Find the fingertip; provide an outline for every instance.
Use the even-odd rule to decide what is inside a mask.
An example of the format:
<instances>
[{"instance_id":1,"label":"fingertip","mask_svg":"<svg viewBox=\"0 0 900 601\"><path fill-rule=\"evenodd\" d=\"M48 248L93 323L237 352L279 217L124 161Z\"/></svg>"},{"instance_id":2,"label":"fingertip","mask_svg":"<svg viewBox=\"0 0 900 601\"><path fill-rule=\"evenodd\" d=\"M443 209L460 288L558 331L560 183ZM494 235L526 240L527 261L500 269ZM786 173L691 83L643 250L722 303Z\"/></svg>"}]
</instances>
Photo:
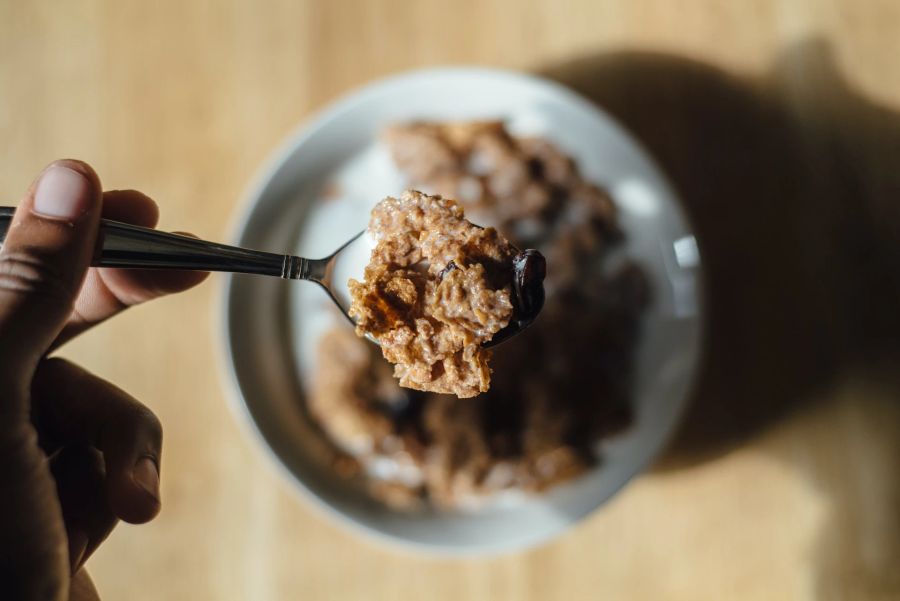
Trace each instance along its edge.
<instances>
[{"instance_id":1,"label":"fingertip","mask_svg":"<svg viewBox=\"0 0 900 601\"><path fill-rule=\"evenodd\" d=\"M159 502L159 488L160 484L159 469L156 460L150 456L143 456L135 465L132 475L133 481L155 500Z\"/></svg>"},{"instance_id":2,"label":"fingertip","mask_svg":"<svg viewBox=\"0 0 900 601\"><path fill-rule=\"evenodd\" d=\"M162 427L157 417L147 408L141 405L133 405L126 409L121 408L116 422L121 429L104 441L108 480L108 492L110 505L117 516L128 523L137 524L148 522L158 514L161 508L159 469L162 445Z\"/></svg>"},{"instance_id":3,"label":"fingertip","mask_svg":"<svg viewBox=\"0 0 900 601\"><path fill-rule=\"evenodd\" d=\"M110 482L110 505L117 517L128 523L139 524L148 522L155 518L161 510L159 470L156 459L149 455L145 455L139 459L128 473L121 473L116 481Z\"/></svg>"},{"instance_id":4,"label":"fingertip","mask_svg":"<svg viewBox=\"0 0 900 601\"><path fill-rule=\"evenodd\" d=\"M90 184L95 195L95 197L99 199L102 189L102 183L98 175L91 165L81 160L66 158L56 160L50 163L42 172L42 174L55 167L63 167L82 175ZM39 175L37 179L39 180L41 176Z\"/></svg>"},{"instance_id":5,"label":"fingertip","mask_svg":"<svg viewBox=\"0 0 900 601\"><path fill-rule=\"evenodd\" d=\"M139 500L133 499L123 504L119 507L113 506L114 512L119 519L127 523L138 525L148 523L157 517L161 510L161 502L157 499L147 497Z\"/></svg>"},{"instance_id":6,"label":"fingertip","mask_svg":"<svg viewBox=\"0 0 900 601\"><path fill-rule=\"evenodd\" d=\"M30 203L31 212L41 218L53 220L58 219L73 222L88 214L93 213L101 203L102 185L98 174L88 163L75 159L59 159L48 164L34 180L25 199L26 204Z\"/></svg>"},{"instance_id":7,"label":"fingertip","mask_svg":"<svg viewBox=\"0 0 900 601\"><path fill-rule=\"evenodd\" d=\"M139 191L129 189L127 190L111 190L103 193L103 210L102 214L104 218L145 227L155 227L158 222L160 213L158 205L153 199Z\"/></svg>"},{"instance_id":8,"label":"fingertip","mask_svg":"<svg viewBox=\"0 0 900 601\"><path fill-rule=\"evenodd\" d=\"M159 513L161 509L161 502L147 495L141 496L139 492L127 499L123 499L118 502L111 500L110 505L117 518L127 523L137 525L147 523L153 520Z\"/></svg>"},{"instance_id":9,"label":"fingertip","mask_svg":"<svg viewBox=\"0 0 900 601\"><path fill-rule=\"evenodd\" d=\"M68 158L62 158L51 162L48 166L58 165L66 167L79 172L92 179L99 184L99 178L96 172L90 164L80 159Z\"/></svg>"},{"instance_id":10,"label":"fingertip","mask_svg":"<svg viewBox=\"0 0 900 601\"><path fill-rule=\"evenodd\" d=\"M84 217L93 216L92 221L96 222L101 202L101 185L97 175L90 166L81 162L67 159L53 162L40 173L31 186L23 202L27 212L23 211L22 217L28 214L42 221L61 221L71 225L84 221Z\"/></svg>"}]
</instances>

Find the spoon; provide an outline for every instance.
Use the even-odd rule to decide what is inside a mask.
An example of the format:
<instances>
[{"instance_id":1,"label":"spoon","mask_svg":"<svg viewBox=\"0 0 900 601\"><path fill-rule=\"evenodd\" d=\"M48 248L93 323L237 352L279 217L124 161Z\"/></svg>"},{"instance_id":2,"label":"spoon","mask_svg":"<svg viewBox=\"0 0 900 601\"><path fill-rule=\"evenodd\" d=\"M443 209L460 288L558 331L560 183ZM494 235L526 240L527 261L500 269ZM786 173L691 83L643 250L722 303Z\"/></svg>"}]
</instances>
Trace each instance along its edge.
<instances>
[{"instance_id":1,"label":"spoon","mask_svg":"<svg viewBox=\"0 0 900 601\"><path fill-rule=\"evenodd\" d=\"M371 242L365 230L354 236L326 258L313 259L241 248L110 220L102 218L99 231L99 244L91 265L99 267L207 271L265 275L284 279L311 281L321 286L348 320L355 325L349 313L351 299L346 274L354 274L352 263L368 259ZM544 259L534 250L518 254L513 266L514 315L509 324L482 346L489 347L509 339L532 323L543 304L543 289ZM4 241L15 211L15 207L0 207L0 245ZM368 340L378 344L374 337L367 335ZM527 253L535 253L537 257L526 258ZM335 273L343 276L335 279Z\"/></svg>"}]
</instances>

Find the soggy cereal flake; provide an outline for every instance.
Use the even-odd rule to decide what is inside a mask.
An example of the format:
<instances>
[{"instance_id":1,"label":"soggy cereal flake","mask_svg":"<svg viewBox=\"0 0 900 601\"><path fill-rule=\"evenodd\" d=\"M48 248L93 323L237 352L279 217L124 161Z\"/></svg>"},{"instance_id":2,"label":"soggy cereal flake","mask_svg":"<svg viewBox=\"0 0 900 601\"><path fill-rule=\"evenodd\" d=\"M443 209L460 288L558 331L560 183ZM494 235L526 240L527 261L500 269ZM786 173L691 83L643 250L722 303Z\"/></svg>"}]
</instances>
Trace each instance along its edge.
<instances>
[{"instance_id":1,"label":"soggy cereal flake","mask_svg":"<svg viewBox=\"0 0 900 601\"><path fill-rule=\"evenodd\" d=\"M402 386L419 390L472 397L489 389L491 372L488 363L491 353L481 346L508 324L513 314L511 295L512 260L518 251L492 228L481 228L465 220L463 210L455 201L408 190L399 198L387 197L373 209L369 229L376 242L362 282L350 280L352 302L349 313L356 323L359 336L369 334L378 340L384 357L395 365L394 373Z\"/></svg>"}]
</instances>

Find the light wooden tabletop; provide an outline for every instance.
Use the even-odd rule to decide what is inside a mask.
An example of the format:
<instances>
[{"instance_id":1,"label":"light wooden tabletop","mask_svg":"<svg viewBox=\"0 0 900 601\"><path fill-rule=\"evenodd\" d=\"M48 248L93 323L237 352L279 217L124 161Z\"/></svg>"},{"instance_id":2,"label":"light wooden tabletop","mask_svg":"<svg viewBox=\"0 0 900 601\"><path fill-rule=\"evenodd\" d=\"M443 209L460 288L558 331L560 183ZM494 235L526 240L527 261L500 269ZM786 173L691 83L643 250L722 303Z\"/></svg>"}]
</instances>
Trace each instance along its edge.
<instances>
[{"instance_id":1,"label":"light wooden tabletop","mask_svg":"<svg viewBox=\"0 0 900 601\"><path fill-rule=\"evenodd\" d=\"M443 63L493 65L549 75L591 96L638 134L672 178L685 200L707 258L710 313L707 358L685 430L658 466L569 533L538 550L494 559L434 560L376 547L323 520L292 493L230 411L219 365L218 277L186 294L137 308L68 345L63 353L136 395L155 410L164 424L163 513L149 526L120 526L87 565L106 599L650 599L899 599L900 595L900 73L900 3L886 1L534 1L505 0L441 1L30 2L0 0L0 195L11 204L45 163L57 157L78 157L93 163L108 188L139 188L159 200L165 229L187 229L210 239L226 239L239 197L259 164L295 125L339 95L382 75Z\"/></svg>"}]
</instances>

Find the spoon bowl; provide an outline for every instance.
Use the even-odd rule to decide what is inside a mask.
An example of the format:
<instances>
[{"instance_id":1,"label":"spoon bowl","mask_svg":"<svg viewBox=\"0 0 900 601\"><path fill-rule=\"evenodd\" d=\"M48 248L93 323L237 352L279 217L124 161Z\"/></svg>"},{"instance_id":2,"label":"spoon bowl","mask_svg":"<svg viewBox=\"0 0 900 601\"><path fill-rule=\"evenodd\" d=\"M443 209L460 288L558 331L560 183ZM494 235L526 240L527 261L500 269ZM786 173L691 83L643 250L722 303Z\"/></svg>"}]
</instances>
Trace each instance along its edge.
<instances>
[{"instance_id":1,"label":"spoon bowl","mask_svg":"<svg viewBox=\"0 0 900 601\"><path fill-rule=\"evenodd\" d=\"M349 288L350 279L363 280L363 266L367 264L375 241L365 229L351 238L330 255L320 260L300 259L307 262L305 277L300 277L318 283L353 326L357 325L350 314L352 300ZM512 260L511 298L514 309L510 323L481 345L485 348L490 348L508 340L518 334L532 323L542 309L544 300L543 282L546 272L545 258L536 250L528 249L518 253ZM380 345L379 341L369 332L364 336L373 343Z\"/></svg>"}]
</instances>

